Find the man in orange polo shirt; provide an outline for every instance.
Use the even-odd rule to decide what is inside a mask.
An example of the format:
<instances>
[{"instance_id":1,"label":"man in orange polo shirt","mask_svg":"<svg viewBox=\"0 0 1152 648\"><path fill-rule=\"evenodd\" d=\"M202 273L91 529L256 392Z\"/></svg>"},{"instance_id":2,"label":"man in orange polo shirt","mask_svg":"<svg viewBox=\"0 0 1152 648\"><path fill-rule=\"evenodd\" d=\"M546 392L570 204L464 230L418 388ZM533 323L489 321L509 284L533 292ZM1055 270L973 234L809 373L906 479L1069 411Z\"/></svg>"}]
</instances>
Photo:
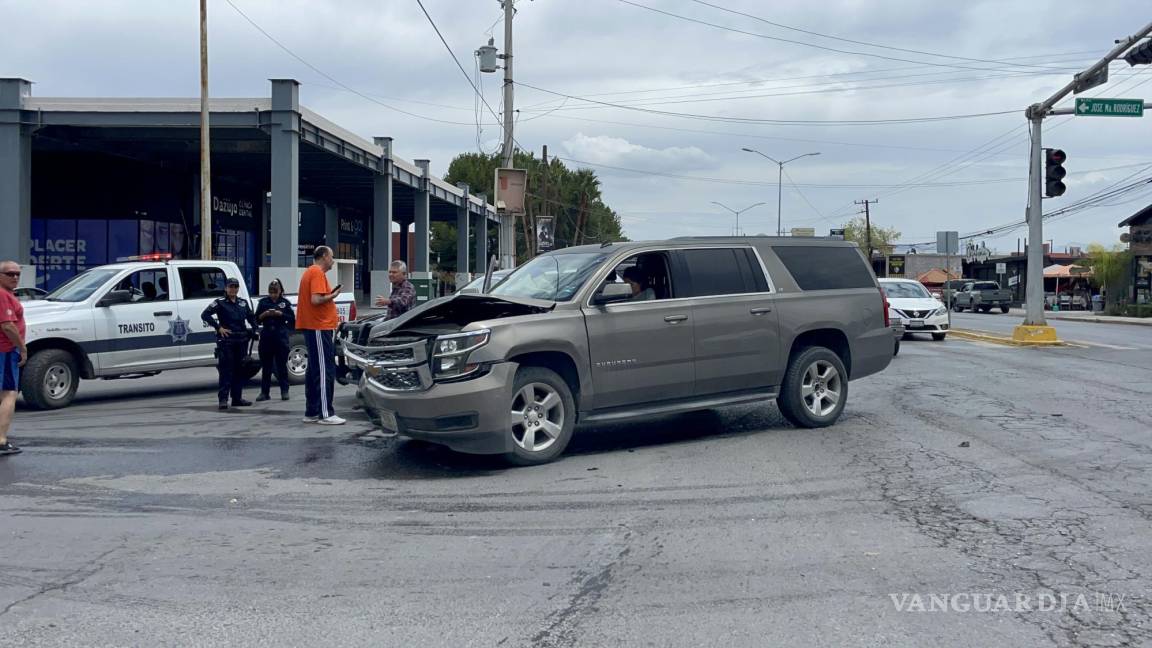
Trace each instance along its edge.
<instances>
[{"instance_id":1,"label":"man in orange polo shirt","mask_svg":"<svg viewBox=\"0 0 1152 648\"><path fill-rule=\"evenodd\" d=\"M304 422L328 425L341 425L347 421L336 415L333 406L335 361L334 354L334 333L340 322L335 302L340 286L333 290L330 286L325 273L334 265L333 251L328 246L318 246L314 252L314 264L306 269L301 278L298 294L296 328L303 332L307 347L308 359L306 374L306 409Z\"/></svg>"}]
</instances>

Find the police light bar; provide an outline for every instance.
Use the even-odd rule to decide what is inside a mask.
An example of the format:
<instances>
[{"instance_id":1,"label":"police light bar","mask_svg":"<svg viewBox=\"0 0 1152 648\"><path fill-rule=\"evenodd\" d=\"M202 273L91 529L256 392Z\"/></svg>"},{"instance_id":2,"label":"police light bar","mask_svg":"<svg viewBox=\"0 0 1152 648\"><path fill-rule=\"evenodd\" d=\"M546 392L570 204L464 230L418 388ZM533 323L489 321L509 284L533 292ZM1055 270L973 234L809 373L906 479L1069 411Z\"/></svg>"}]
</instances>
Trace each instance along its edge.
<instances>
[{"instance_id":1,"label":"police light bar","mask_svg":"<svg viewBox=\"0 0 1152 648\"><path fill-rule=\"evenodd\" d=\"M170 253L149 253L151 254L136 255L132 256L118 257L117 261L120 262L145 261L167 261L172 259L173 255Z\"/></svg>"}]
</instances>

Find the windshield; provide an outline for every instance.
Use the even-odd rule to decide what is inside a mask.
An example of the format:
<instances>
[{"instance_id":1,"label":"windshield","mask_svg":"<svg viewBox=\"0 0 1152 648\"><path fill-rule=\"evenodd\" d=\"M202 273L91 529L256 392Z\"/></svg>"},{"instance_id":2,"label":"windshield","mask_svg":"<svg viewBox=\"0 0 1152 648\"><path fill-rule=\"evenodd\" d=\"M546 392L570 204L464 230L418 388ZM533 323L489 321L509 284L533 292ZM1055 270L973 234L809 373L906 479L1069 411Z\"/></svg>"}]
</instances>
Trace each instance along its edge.
<instances>
[{"instance_id":1,"label":"windshield","mask_svg":"<svg viewBox=\"0 0 1152 648\"><path fill-rule=\"evenodd\" d=\"M109 280L121 271L120 270L105 268L88 270L76 276L48 295L46 299L50 301L71 302L79 302L87 300Z\"/></svg>"},{"instance_id":2,"label":"windshield","mask_svg":"<svg viewBox=\"0 0 1152 648\"><path fill-rule=\"evenodd\" d=\"M529 298L553 301L570 301L589 278L600 266L609 255L598 253L589 253L549 254L537 257L517 269L498 286L490 291L490 295L510 297Z\"/></svg>"},{"instance_id":3,"label":"windshield","mask_svg":"<svg viewBox=\"0 0 1152 648\"><path fill-rule=\"evenodd\" d=\"M886 296L890 298L931 298L930 294L922 285L914 283L896 283L882 282L881 286Z\"/></svg>"}]
</instances>

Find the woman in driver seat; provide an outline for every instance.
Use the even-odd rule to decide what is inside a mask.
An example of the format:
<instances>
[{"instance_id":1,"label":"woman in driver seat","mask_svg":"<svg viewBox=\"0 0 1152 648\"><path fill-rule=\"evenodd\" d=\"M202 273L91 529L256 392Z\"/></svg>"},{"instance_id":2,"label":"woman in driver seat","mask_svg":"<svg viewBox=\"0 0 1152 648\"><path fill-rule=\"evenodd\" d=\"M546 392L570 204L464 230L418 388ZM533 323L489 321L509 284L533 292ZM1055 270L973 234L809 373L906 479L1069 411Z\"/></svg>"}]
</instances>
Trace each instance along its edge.
<instances>
[{"instance_id":1,"label":"woman in driver seat","mask_svg":"<svg viewBox=\"0 0 1152 648\"><path fill-rule=\"evenodd\" d=\"M654 289L648 285L648 279L638 267L633 266L624 270L622 274L624 281L630 285L632 289L632 296L629 301L648 301L656 298Z\"/></svg>"}]
</instances>

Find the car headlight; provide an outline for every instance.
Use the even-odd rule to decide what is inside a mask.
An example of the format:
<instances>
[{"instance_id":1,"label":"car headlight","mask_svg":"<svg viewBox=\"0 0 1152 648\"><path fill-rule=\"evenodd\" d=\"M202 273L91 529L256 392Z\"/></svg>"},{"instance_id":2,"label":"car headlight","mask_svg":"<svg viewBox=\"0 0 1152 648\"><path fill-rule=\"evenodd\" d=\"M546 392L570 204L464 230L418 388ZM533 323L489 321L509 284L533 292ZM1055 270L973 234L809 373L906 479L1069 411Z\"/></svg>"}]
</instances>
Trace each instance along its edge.
<instances>
[{"instance_id":1,"label":"car headlight","mask_svg":"<svg viewBox=\"0 0 1152 648\"><path fill-rule=\"evenodd\" d=\"M475 372L481 367L478 363L469 363L469 357L472 352L488 343L490 336L490 330L485 329L478 331L440 336L434 342L434 348L432 361L434 378L443 379L460 378Z\"/></svg>"},{"instance_id":2,"label":"car headlight","mask_svg":"<svg viewBox=\"0 0 1152 648\"><path fill-rule=\"evenodd\" d=\"M947 311L946 307L939 307L932 312L932 316L939 316L946 315Z\"/></svg>"}]
</instances>

